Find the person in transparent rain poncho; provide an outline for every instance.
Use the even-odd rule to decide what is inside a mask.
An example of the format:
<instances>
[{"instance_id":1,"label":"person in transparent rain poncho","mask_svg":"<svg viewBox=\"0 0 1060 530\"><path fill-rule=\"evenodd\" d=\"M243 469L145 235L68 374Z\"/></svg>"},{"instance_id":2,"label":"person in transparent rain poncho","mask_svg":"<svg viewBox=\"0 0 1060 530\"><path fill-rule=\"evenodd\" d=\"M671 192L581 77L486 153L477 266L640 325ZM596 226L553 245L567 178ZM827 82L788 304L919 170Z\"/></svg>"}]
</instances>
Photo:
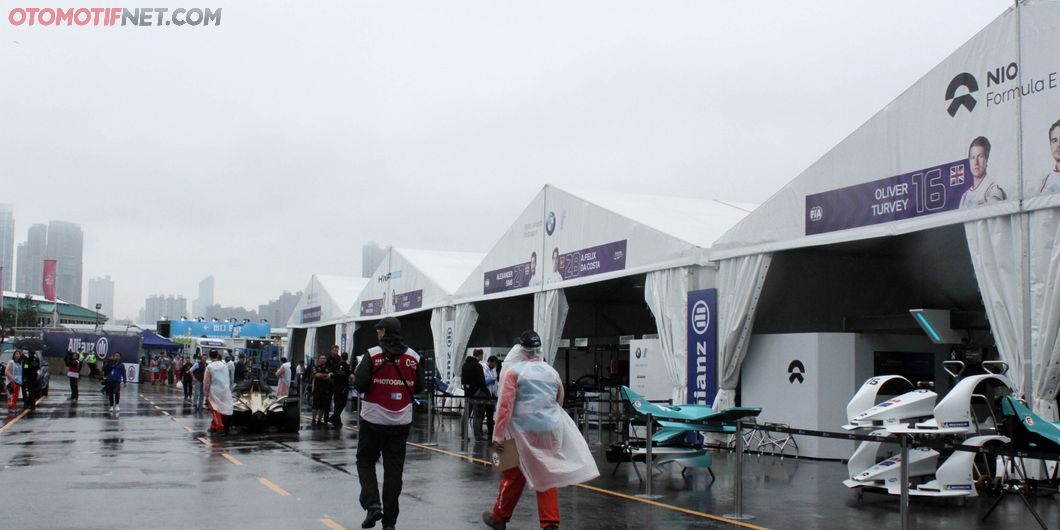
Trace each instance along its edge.
<instances>
[{"instance_id":1,"label":"person in transparent rain poncho","mask_svg":"<svg viewBox=\"0 0 1060 530\"><path fill-rule=\"evenodd\" d=\"M560 523L557 488L576 484L600 476L587 444L573 420L563 409L563 386L559 375L540 355L541 338L535 331L526 331L505 358L501 373L493 445L500 452L506 439L513 439L518 451L519 465L505 471L501 478L497 500L492 510L483 513L483 522L494 530L505 529L525 486L529 485L536 492L540 525L544 529L558 528Z\"/></svg>"}]
</instances>

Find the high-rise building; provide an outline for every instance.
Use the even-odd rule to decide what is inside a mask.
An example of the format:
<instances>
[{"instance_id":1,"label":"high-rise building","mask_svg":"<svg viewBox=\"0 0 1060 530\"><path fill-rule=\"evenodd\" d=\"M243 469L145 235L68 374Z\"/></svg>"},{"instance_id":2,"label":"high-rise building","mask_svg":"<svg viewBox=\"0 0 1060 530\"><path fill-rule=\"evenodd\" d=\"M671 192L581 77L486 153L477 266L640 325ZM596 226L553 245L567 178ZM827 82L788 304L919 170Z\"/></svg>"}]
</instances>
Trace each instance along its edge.
<instances>
[{"instance_id":1,"label":"high-rise building","mask_svg":"<svg viewBox=\"0 0 1060 530\"><path fill-rule=\"evenodd\" d=\"M302 291L294 294L285 291L279 298L263 305L259 305L258 310L258 314L259 318L266 319L273 327L284 328L298 302L302 295Z\"/></svg>"},{"instance_id":2,"label":"high-rise building","mask_svg":"<svg viewBox=\"0 0 1060 530\"><path fill-rule=\"evenodd\" d=\"M362 246L362 277L366 278L370 277L382 262L386 255L386 249L379 246L376 242L372 241Z\"/></svg>"},{"instance_id":3,"label":"high-rise building","mask_svg":"<svg viewBox=\"0 0 1060 530\"><path fill-rule=\"evenodd\" d=\"M47 226L43 224L32 224L29 229L26 241L18 245L16 278L16 287L19 292L31 294L42 295L43 291L42 281L43 277L43 265L47 243Z\"/></svg>"},{"instance_id":4,"label":"high-rise building","mask_svg":"<svg viewBox=\"0 0 1060 530\"><path fill-rule=\"evenodd\" d=\"M65 301L80 305L82 300L83 264L83 233L79 224L62 221L51 221L48 226L47 243L45 259L56 259L56 293L58 298Z\"/></svg>"},{"instance_id":5,"label":"high-rise building","mask_svg":"<svg viewBox=\"0 0 1060 530\"><path fill-rule=\"evenodd\" d=\"M114 284L109 275L104 277L90 279L88 283L87 294L87 307L94 310L97 304L101 305L100 312L114 320Z\"/></svg>"},{"instance_id":6,"label":"high-rise building","mask_svg":"<svg viewBox=\"0 0 1060 530\"><path fill-rule=\"evenodd\" d=\"M145 301L145 306L143 312L140 316L141 324L154 324L158 321L164 318L173 319L179 319L182 317L187 317L187 301L185 297L181 296L175 296L151 295Z\"/></svg>"},{"instance_id":7,"label":"high-rise building","mask_svg":"<svg viewBox=\"0 0 1060 530\"><path fill-rule=\"evenodd\" d=\"M3 289L14 291L17 287L12 283L14 268L15 242L15 226L13 214L13 207L9 204L0 204L0 268L2 268L2 276L0 276L0 281Z\"/></svg>"},{"instance_id":8,"label":"high-rise building","mask_svg":"<svg viewBox=\"0 0 1060 530\"><path fill-rule=\"evenodd\" d=\"M198 287L198 297L192 302L192 317L206 317L207 308L214 305L214 288L215 282L212 275L201 280Z\"/></svg>"}]
</instances>

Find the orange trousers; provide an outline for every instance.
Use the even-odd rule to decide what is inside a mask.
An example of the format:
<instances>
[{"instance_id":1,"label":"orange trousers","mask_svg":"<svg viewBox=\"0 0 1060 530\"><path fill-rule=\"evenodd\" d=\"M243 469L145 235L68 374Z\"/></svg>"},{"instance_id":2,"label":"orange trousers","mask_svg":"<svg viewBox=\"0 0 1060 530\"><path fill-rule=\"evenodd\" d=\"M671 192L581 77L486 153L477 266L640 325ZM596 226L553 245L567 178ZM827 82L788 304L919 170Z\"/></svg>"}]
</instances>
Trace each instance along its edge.
<instances>
[{"instance_id":1,"label":"orange trousers","mask_svg":"<svg viewBox=\"0 0 1060 530\"><path fill-rule=\"evenodd\" d=\"M13 387L12 391L8 393L8 408L13 409L17 407L18 400L20 395L20 391L21 387L18 383L10 382L11 386Z\"/></svg>"},{"instance_id":2,"label":"orange trousers","mask_svg":"<svg viewBox=\"0 0 1060 530\"><path fill-rule=\"evenodd\" d=\"M211 409L212 419L209 429L210 432L217 432L224 431L224 427L222 415L220 412L214 409Z\"/></svg>"},{"instance_id":3,"label":"orange trousers","mask_svg":"<svg viewBox=\"0 0 1060 530\"><path fill-rule=\"evenodd\" d=\"M497 501L492 511L493 521L502 522L509 521L517 504L526 484L526 480L519 467L514 467L503 472L498 493ZM558 502L558 493L556 487L543 492L536 492L540 525L541 529L551 525L559 526L560 521Z\"/></svg>"}]
</instances>

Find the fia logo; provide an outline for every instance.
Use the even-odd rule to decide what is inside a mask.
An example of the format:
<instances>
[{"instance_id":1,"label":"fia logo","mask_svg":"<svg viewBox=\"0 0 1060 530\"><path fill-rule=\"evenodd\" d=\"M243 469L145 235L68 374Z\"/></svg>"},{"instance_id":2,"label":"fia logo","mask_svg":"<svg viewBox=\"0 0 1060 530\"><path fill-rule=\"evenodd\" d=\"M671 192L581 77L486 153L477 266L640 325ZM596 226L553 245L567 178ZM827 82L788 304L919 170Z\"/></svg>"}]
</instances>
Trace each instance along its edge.
<instances>
[{"instance_id":1,"label":"fia logo","mask_svg":"<svg viewBox=\"0 0 1060 530\"><path fill-rule=\"evenodd\" d=\"M809 216L811 222L820 222L823 218L823 208L820 206L815 206L810 209Z\"/></svg>"},{"instance_id":2,"label":"fia logo","mask_svg":"<svg viewBox=\"0 0 1060 530\"><path fill-rule=\"evenodd\" d=\"M976 99L971 95L979 90L978 83L975 77L969 73L965 72L959 74L952 79L947 88L945 94L945 100L950 102L947 112L951 117L955 116L962 106L970 112L973 111L977 103ZM967 92L957 97L957 92L963 88Z\"/></svg>"},{"instance_id":3,"label":"fia logo","mask_svg":"<svg viewBox=\"0 0 1060 530\"><path fill-rule=\"evenodd\" d=\"M547 235L551 236L554 232L556 224L556 217L554 212L550 211L547 215L545 225Z\"/></svg>"},{"instance_id":4,"label":"fia logo","mask_svg":"<svg viewBox=\"0 0 1060 530\"><path fill-rule=\"evenodd\" d=\"M960 165L954 166L949 169L950 187L963 185L965 181L965 176L964 165L962 162Z\"/></svg>"}]
</instances>

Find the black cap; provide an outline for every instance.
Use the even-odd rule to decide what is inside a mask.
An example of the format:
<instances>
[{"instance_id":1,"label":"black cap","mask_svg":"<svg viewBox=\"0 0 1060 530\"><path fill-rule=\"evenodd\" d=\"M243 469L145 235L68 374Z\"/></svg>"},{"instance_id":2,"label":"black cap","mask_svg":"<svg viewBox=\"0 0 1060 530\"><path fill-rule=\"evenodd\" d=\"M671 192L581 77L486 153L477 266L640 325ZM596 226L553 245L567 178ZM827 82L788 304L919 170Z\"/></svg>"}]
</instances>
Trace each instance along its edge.
<instances>
[{"instance_id":1,"label":"black cap","mask_svg":"<svg viewBox=\"0 0 1060 530\"><path fill-rule=\"evenodd\" d=\"M522 333L518 339L518 343L525 348L536 348L541 346L541 339L537 332L531 330L527 330Z\"/></svg>"},{"instance_id":2,"label":"black cap","mask_svg":"<svg viewBox=\"0 0 1060 530\"><path fill-rule=\"evenodd\" d=\"M382 329L388 332L400 332L401 328L400 322L397 318L393 317L386 317L382 319L374 326L376 330Z\"/></svg>"}]
</instances>

